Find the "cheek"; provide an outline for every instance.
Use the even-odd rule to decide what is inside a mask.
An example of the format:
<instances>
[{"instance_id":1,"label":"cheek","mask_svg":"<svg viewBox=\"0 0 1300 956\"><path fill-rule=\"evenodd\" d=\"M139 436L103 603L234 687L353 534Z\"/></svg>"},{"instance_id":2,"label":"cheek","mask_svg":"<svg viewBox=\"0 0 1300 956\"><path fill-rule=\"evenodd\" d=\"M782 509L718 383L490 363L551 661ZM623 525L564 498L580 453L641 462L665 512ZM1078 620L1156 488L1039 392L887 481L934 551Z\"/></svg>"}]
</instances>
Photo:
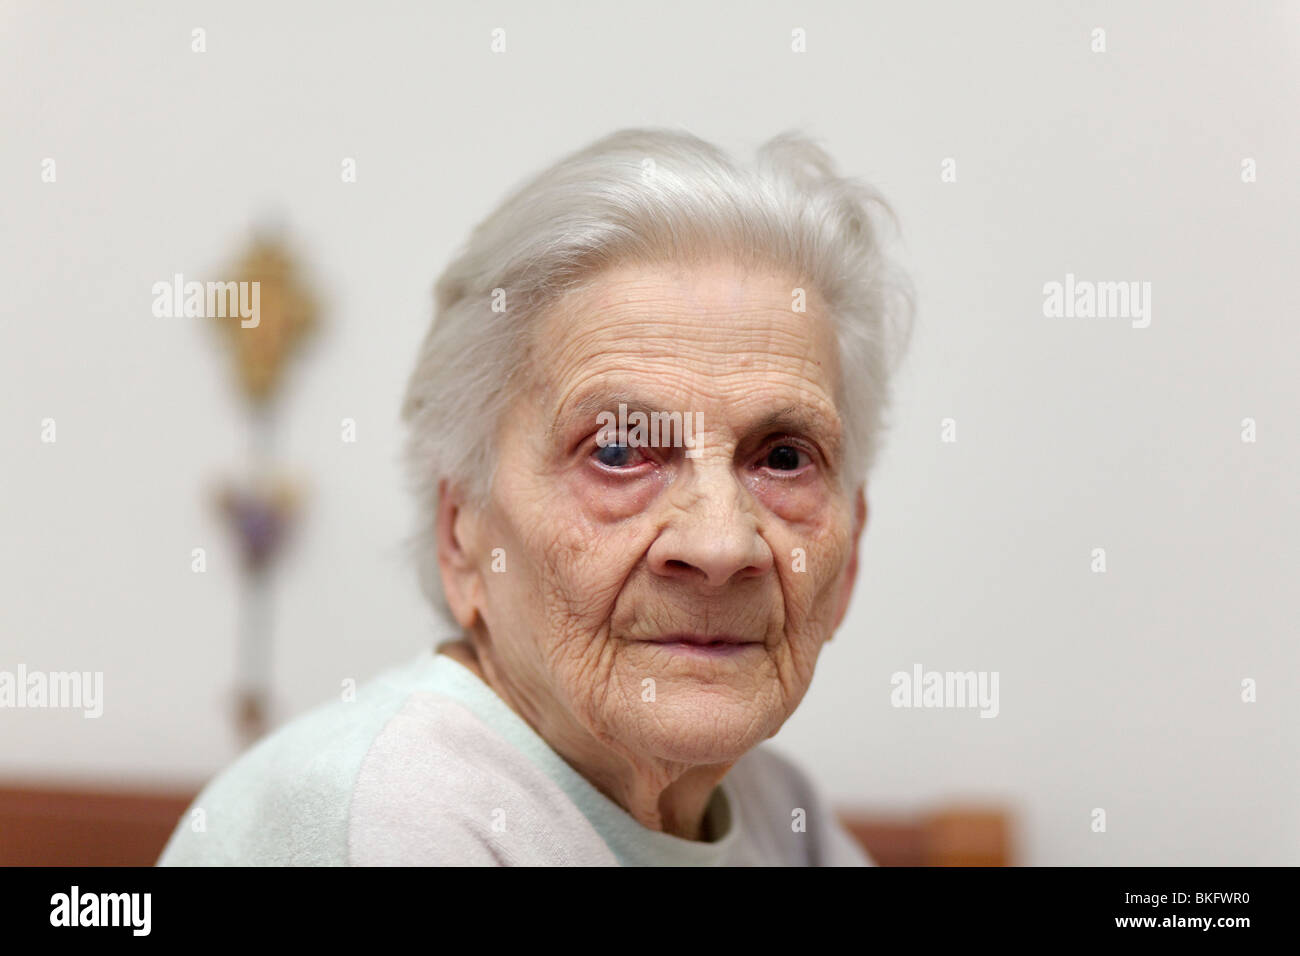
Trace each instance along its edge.
<instances>
[{"instance_id":1,"label":"cheek","mask_svg":"<svg viewBox=\"0 0 1300 956\"><path fill-rule=\"evenodd\" d=\"M778 546L778 570L784 595L788 629L797 632L808 630L815 632L830 621L837 605L840 583L849 561L851 532L847 510L829 508L819 513L817 519L783 527L779 534L779 541L772 541L774 551Z\"/></svg>"},{"instance_id":2,"label":"cheek","mask_svg":"<svg viewBox=\"0 0 1300 956\"><path fill-rule=\"evenodd\" d=\"M534 570L530 580L521 582L533 595L532 602L545 602L545 614L554 630L596 630L607 620L628 575L648 547L643 516L655 494L654 488L635 488L586 476L564 475L551 488L544 505L521 534L525 560Z\"/></svg>"},{"instance_id":3,"label":"cheek","mask_svg":"<svg viewBox=\"0 0 1300 956\"><path fill-rule=\"evenodd\" d=\"M497 628L540 627L545 621L550 631L559 612L556 607L567 601L576 590L574 581L581 582L584 539L562 496L548 495L542 484L501 469L494 485L490 518L478 543L479 565L487 596L488 613L497 616Z\"/></svg>"}]
</instances>

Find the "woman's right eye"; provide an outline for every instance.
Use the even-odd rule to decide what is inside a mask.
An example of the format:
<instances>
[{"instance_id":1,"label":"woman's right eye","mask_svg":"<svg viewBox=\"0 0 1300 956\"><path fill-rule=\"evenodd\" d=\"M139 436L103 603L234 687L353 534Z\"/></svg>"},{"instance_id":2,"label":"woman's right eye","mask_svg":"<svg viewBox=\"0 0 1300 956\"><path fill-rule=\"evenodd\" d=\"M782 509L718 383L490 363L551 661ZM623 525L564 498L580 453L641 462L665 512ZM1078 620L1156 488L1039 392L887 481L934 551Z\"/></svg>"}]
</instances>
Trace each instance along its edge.
<instances>
[{"instance_id":1,"label":"woman's right eye","mask_svg":"<svg viewBox=\"0 0 1300 956\"><path fill-rule=\"evenodd\" d=\"M596 449L594 456L599 463L610 468L624 468L640 463L641 459L638 452L630 446L621 444L608 444Z\"/></svg>"}]
</instances>

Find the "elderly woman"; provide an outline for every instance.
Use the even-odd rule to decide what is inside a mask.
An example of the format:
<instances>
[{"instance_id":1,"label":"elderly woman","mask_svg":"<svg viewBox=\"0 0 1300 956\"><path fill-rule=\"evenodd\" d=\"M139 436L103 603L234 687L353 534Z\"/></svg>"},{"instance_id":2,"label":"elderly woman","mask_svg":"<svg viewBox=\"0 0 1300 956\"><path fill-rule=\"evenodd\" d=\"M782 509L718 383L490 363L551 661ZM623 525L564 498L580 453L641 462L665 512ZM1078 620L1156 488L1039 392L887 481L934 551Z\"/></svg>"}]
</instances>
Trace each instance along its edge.
<instances>
[{"instance_id":1,"label":"elderly woman","mask_svg":"<svg viewBox=\"0 0 1300 956\"><path fill-rule=\"evenodd\" d=\"M810 685L820 651L846 616L867 510L863 485L878 442L889 376L911 314L907 290L882 253L876 216L887 208L868 187L837 176L821 149L794 135L775 138L747 168L694 136L632 129L616 133L557 163L510 196L477 229L437 284L435 321L421 349L405 402L411 476L422 510L415 547L423 585L446 625L446 640L409 663L273 733L210 784L180 823L161 859L164 864L384 864L858 865L870 862L794 764L763 745L793 713Z\"/></svg>"}]
</instances>

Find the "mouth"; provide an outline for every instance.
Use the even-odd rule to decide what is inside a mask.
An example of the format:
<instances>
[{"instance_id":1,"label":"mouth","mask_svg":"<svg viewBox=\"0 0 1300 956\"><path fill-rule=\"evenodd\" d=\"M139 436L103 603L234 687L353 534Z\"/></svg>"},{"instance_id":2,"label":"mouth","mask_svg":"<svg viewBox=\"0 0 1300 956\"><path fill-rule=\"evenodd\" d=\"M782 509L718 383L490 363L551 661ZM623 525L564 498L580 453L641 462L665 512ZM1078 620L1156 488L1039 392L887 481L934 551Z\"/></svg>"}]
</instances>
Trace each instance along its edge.
<instances>
[{"instance_id":1,"label":"mouth","mask_svg":"<svg viewBox=\"0 0 1300 956\"><path fill-rule=\"evenodd\" d=\"M640 641L639 643L652 644L676 654L710 658L732 656L746 653L762 646L762 642L731 635L672 634Z\"/></svg>"}]
</instances>

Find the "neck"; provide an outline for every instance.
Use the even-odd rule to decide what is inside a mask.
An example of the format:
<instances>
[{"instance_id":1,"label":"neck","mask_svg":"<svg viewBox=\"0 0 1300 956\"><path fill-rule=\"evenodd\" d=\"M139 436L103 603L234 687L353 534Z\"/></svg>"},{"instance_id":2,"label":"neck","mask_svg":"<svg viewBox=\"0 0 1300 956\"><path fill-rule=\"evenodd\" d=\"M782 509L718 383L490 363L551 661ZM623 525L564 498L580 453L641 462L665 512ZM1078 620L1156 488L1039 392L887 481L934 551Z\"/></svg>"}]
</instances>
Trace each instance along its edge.
<instances>
[{"instance_id":1,"label":"neck","mask_svg":"<svg viewBox=\"0 0 1300 956\"><path fill-rule=\"evenodd\" d=\"M542 713L540 708L525 706L526 695L517 694L488 654L481 654L469 640L463 639L440 645L437 650L462 664L477 676L542 737L551 748L602 793L647 828L696 842L711 839L705 820L712 794L733 764L691 765L647 759L602 741L558 708L551 709L561 713Z\"/></svg>"}]
</instances>

